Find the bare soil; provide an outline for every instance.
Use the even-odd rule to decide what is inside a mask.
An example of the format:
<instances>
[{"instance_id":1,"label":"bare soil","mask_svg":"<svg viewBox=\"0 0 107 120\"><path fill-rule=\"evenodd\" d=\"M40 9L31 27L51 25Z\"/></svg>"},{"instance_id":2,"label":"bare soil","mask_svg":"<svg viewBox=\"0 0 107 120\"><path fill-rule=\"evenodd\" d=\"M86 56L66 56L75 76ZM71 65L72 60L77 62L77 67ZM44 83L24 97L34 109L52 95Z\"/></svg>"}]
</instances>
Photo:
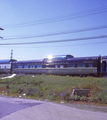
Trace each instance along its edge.
<instances>
[{"instance_id":1,"label":"bare soil","mask_svg":"<svg viewBox=\"0 0 107 120\"><path fill-rule=\"evenodd\" d=\"M72 102L64 103L62 104L67 106L76 108L86 110L97 112L106 112L107 114L107 105L98 104L91 102L83 102L75 101L77 102Z\"/></svg>"}]
</instances>

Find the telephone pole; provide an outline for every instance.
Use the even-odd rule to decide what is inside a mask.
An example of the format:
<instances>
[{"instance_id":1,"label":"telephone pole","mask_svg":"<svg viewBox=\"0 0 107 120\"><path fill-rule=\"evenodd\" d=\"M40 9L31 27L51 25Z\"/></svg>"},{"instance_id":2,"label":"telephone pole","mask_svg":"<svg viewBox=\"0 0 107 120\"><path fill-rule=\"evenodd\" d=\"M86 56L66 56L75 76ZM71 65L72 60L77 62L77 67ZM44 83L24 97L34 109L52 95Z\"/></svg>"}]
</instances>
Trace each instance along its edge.
<instances>
[{"instance_id":1,"label":"telephone pole","mask_svg":"<svg viewBox=\"0 0 107 120\"><path fill-rule=\"evenodd\" d=\"M13 55L13 50L11 50L11 57L10 57L12 61Z\"/></svg>"},{"instance_id":2,"label":"telephone pole","mask_svg":"<svg viewBox=\"0 0 107 120\"><path fill-rule=\"evenodd\" d=\"M0 30L5 30L2 28L0 28ZM4 38L0 36L1 40L2 39Z\"/></svg>"},{"instance_id":3,"label":"telephone pole","mask_svg":"<svg viewBox=\"0 0 107 120\"><path fill-rule=\"evenodd\" d=\"M0 28L0 30L5 30L2 28Z\"/></svg>"},{"instance_id":4,"label":"telephone pole","mask_svg":"<svg viewBox=\"0 0 107 120\"><path fill-rule=\"evenodd\" d=\"M13 50L11 50L11 56L10 58L11 62L11 66L10 73L11 75L13 71L12 67L13 69L13 59L12 61L13 57Z\"/></svg>"}]
</instances>

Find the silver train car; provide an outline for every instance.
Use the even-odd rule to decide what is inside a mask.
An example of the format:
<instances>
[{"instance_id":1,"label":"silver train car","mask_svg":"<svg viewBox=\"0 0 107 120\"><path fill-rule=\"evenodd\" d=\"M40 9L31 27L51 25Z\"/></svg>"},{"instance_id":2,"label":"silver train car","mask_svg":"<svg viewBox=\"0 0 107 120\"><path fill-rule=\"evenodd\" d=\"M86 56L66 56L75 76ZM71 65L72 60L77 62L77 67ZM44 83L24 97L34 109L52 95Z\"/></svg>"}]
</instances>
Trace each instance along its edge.
<instances>
[{"instance_id":1,"label":"silver train car","mask_svg":"<svg viewBox=\"0 0 107 120\"><path fill-rule=\"evenodd\" d=\"M42 60L38 60L22 61L15 61L17 62L13 64L13 72L18 73L25 73L42 74L47 74L64 75L71 75L76 76L74 75L85 76L83 75L88 76L86 75L99 76L101 73L101 57L83 57L75 58L71 55L56 55L58 56L50 57L46 57Z\"/></svg>"},{"instance_id":2,"label":"silver train car","mask_svg":"<svg viewBox=\"0 0 107 120\"><path fill-rule=\"evenodd\" d=\"M31 60L21 61L11 60L9 66L11 63L10 72L13 73L17 73L34 74L47 74L64 75L81 76L102 76L107 75L107 56L103 56L85 57L80 57L76 58L71 55L57 55L55 56L51 56L43 58L45 59L37 60ZM5 67L4 67L4 71L6 71L5 69ZM0 70L2 67L2 64L1 66ZM3 70L3 69L1 70L2 72ZM9 70L7 71L8 73L9 71Z\"/></svg>"}]
</instances>

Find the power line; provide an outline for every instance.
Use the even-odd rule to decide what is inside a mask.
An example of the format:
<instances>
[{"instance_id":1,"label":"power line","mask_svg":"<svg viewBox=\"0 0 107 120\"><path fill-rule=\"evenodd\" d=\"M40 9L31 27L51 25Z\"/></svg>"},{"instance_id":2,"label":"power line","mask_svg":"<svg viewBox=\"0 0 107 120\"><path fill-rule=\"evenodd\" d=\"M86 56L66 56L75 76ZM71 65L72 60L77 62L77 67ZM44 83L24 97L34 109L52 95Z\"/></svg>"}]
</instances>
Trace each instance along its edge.
<instances>
[{"instance_id":1,"label":"power line","mask_svg":"<svg viewBox=\"0 0 107 120\"><path fill-rule=\"evenodd\" d=\"M10 38L4 39L2 40L7 40L20 39L26 39L39 37L52 36L66 34L75 33L89 31L102 29L106 29L107 27L107 25L103 26L101 26L90 28L81 29L77 30L74 30L62 32L51 33L39 35L31 36L19 37L15 38L17 37L13 38Z\"/></svg>"},{"instance_id":2,"label":"power line","mask_svg":"<svg viewBox=\"0 0 107 120\"><path fill-rule=\"evenodd\" d=\"M71 14L63 16L55 17L48 19L40 20L33 22L23 23L11 25L4 25L4 27L9 28L21 27L34 25L43 24L54 22L65 20L70 19L79 18L77 17L82 17L90 15L97 14L107 11L107 6L103 7L102 7L94 9L84 11Z\"/></svg>"},{"instance_id":3,"label":"power line","mask_svg":"<svg viewBox=\"0 0 107 120\"><path fill-rule=\"evenodd\" d=\"M79 44L67 45L61 45L55 46L57 45L53 46L44 46L38 47L40 46L36 47L11 47L14 48L21 48L19 49L24 48L34 48L32 49L37 48L47 48L52 47L50 48L55 47L64 47L73 46L77 46L88 45L101 44L107 43L107 42L95 42L93 43L89 43ZM10 47L5 47L8 48L12 48Z\"/></svg>"},{"instance_id":4,"label":"power line","mask_svg":"<svg viewBox=\"0 0 107 120\"><path fill-rule=\"evenodd\" d=\"M0 44L1 45L19 45L32 44L42 44L53 43L64 42L77 41L85 40L96 39L107 38L107 35L103 35L101 36L97 36L89 37L81 38L71 39L59 40L45 41L35 42L31 42L17 43L4 43Z\"/></svg>"}]
</instances>

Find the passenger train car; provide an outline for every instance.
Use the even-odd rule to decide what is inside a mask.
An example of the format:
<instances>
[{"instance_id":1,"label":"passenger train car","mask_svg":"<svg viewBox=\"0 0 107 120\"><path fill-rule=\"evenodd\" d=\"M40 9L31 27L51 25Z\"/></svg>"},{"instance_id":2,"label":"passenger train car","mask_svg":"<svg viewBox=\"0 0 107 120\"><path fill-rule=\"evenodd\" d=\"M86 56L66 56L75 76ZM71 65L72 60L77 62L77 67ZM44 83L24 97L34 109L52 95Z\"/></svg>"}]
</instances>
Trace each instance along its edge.
<instances>
[{"instance_id":1,"label":"passenger train car","mask_svg":"<svg viewBox=\"0 0 107 120\"><path fill-rule=\"evenodd\" d=\"M87 57L80 57L76 58L71 55L57 55L55 56L51 56L43 58L45 59L40 60L36 60L20 61L15 61L17 60L11 61L11 67L10 71L12 71L13 73L17 73L34 74L47 74L64 75L73 75L73 76L77 75L82 76L90 76L88 75L95 76L102 76L107 75L107 56L103 56ZM4 69L5 71L5 68Z\"/></svg>"},{"instance_id":2,"label":"passenger train car","mask_svg":"<svg viewBox=\"0 0 107 120\"><path fill-rule=\"evenodd\" d=\"M10 63L12 63L17 60L11 59L12 60L7 59L5 60L0 60L0 73L8 73L12 72L12 64Z\"/></svg>"}]
</instances>

